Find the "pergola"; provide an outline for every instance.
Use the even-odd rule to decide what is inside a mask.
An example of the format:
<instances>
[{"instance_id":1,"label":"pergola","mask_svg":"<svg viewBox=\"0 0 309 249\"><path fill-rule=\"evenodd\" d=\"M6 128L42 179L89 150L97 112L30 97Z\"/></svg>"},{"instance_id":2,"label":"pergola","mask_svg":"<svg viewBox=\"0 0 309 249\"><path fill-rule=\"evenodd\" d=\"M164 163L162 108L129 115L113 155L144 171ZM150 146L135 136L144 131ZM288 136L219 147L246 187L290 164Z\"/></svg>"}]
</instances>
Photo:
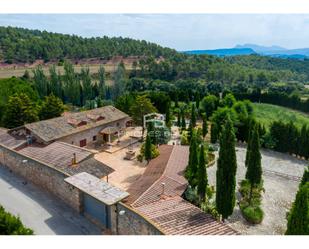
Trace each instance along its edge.
<instances>
[{"instance_id":1,"label":"pergola","mask_svg":"<svg viewBox=\"0 0 309 249\"><path fill-rule=\"evenodd\" d=\"M119 140L119 127L109 126L110 127L106 127L99 132L100 134L104 135L108 135L108 141L110 144L111 140L111 135L117 133L117 134Z\"/></svg>"}]
</instances>

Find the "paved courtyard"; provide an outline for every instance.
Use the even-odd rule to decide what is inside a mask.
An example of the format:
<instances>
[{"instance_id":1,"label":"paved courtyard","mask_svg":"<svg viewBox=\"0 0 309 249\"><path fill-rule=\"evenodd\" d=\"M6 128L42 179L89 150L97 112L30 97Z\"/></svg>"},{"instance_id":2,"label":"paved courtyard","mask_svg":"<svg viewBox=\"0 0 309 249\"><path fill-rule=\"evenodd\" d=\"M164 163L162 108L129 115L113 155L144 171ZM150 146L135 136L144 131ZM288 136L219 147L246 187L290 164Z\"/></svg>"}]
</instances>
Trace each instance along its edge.
<instances>
[{"instance_id":1,"label":"paved courtyard","mask_svg":"<svg viewBox=\"0 0 309 249\"><path fill-rule=\"evenodd\" d=\"M238 206L236 206L234 212L228 221L233 228L244 234L283 234L286 229L286 213L290 208L291 204L294 200L298 187L299 181L307 164L305 160L300 160L291 156L284 154L267 150L261 150L262 158L263 176L265 193L263 194L262 207L264 211L264 219L262 223L257 225L251 225L243 219ZM237 184L246 177L245 176L246 169L244 164L245 160L246 149L241 146L236 147L237 153L237 161L238 165L237 172ZM216 171L216 164L208 169L208 175L210 185L215 185ZM239 199L239 193L237 197ZM238 190L239 185L237 185Z\"/></svg>"},{"instance_id":2,"label":"paved courtyard","mask_svg":"<svg viewBox=\"0 0 309 249\"><path fill-rule=\"evenodd\" d=\"M129 148L125 148L114 153L102 152L95 155L95 158L110 167L116 170L108 176L108 181L115 186L120 188L124 190L127 190L131 184L137 180L144 172L146 168L146 162L142 163L138 162L136 158L132 160L128 160L124 159L125 155ZM139 149L142 144L138 142L130 146L130 150L135 151L137 157L139 153Z\"/></svg>"},{"instance_id":3,"label":"paved courtyard","mask_svg":"<svg viewBox=\"0 0 309 249\"><path fill-rule=\"evenodd\" d=\"M35 186L30 183L24 184L23 185L24 179L17 176L7 170L7 169L0 165L0 204L9 212L15 215L19 215L20 218L24 225L34 230L34 234L43 235L96 235L101 234L101 231L84 217L78 214L72 209L51 195Z\"/></svg>"}]
</instances>

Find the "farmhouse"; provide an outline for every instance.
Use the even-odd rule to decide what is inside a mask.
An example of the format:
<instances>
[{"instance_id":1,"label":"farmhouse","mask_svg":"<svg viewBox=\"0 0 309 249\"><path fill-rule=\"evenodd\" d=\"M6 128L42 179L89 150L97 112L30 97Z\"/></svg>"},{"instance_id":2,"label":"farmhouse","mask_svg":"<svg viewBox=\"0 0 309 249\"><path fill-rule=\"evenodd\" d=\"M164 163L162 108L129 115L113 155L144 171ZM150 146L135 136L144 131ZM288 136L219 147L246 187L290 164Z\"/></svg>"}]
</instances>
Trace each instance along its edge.
<instances>
[{"instance_id":1,"label":"farmhouse","mask_svg":"<svg viewBox=\"0 0 309 249\"><path fill-rule=\"evenodd\" d=\"M109 143L118 138L119 138L124 130L130 123L130 119L128 115L112 106L106 106L104 107L82 112L74 113L70 113L60 117L37 122L26 124L23 126L10 131L11 135L27 137L28 144L35 142L43 144L49 144L55 141L59 141L82 147L94 142L99 143Z\"/></svg>"}]
</instances>

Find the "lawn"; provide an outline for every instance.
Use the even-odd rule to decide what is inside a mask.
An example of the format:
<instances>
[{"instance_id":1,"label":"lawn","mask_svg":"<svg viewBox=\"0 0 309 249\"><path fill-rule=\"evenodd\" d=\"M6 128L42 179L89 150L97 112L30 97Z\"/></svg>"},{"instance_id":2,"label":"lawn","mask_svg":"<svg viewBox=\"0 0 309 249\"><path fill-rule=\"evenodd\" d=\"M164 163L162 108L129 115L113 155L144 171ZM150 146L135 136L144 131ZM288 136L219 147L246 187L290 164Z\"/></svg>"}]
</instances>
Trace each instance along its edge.
<instances>
[{"instance_id":1,"label":"lawn","mask_svg":"<svg viewBox=\"0 0 309 249\"><path fill-rule=\"evenodd\" d=\"M303 124L307 124L309 127L309 115L302 113L298 111L292 110L288 108L283 107L274 105L254 103L254 109L255 115L258 121L265 125L267 128L273 121L280 120L284 122L288 122L293 121L293 122L296 126L300 128Z\"/></svg>"}]
</instances>

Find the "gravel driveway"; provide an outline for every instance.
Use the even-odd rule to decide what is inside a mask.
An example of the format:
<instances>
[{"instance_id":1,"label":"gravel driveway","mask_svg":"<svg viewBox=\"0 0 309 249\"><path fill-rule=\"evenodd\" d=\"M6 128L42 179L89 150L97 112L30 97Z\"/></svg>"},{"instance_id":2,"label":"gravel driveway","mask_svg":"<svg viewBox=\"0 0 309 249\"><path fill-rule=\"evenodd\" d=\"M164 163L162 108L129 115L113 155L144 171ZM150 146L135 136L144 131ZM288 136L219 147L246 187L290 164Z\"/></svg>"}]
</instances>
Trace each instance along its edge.
<instances>
[{"instance_id":1,"label":"gravel driveway","mask_svg":"<svg viewBox=\"0 0 309 249\"><path fill-rule=\"evenodd\" d=\"M299 181L308 162L304 160L300 160L291 156L284 154L268 150L261 150L262 158L263 176L265 193L263 195L262 206L264 213L264 218L262 223L257 225L252 225L248 223L243 219L238 206L235 207L234 212L228 219L229 225L241 233L254 235L263 234L273 235L274 234L284 234L286 227L286 213L290 208L291 204L294 200L298 187ZM236 146L237 156L237 183L239 184L240 181L245 178L246 169L244 164L245 160L246 148L242 146ZM216 164L208 169L208 176L210 185L215 185L216 171L217 166ZM239 198L239 193L237 193L237 198ZM217 151L215 156L218 156ZM238 190L239 185L237 187Z\"/></svg>"}]
</instances>

